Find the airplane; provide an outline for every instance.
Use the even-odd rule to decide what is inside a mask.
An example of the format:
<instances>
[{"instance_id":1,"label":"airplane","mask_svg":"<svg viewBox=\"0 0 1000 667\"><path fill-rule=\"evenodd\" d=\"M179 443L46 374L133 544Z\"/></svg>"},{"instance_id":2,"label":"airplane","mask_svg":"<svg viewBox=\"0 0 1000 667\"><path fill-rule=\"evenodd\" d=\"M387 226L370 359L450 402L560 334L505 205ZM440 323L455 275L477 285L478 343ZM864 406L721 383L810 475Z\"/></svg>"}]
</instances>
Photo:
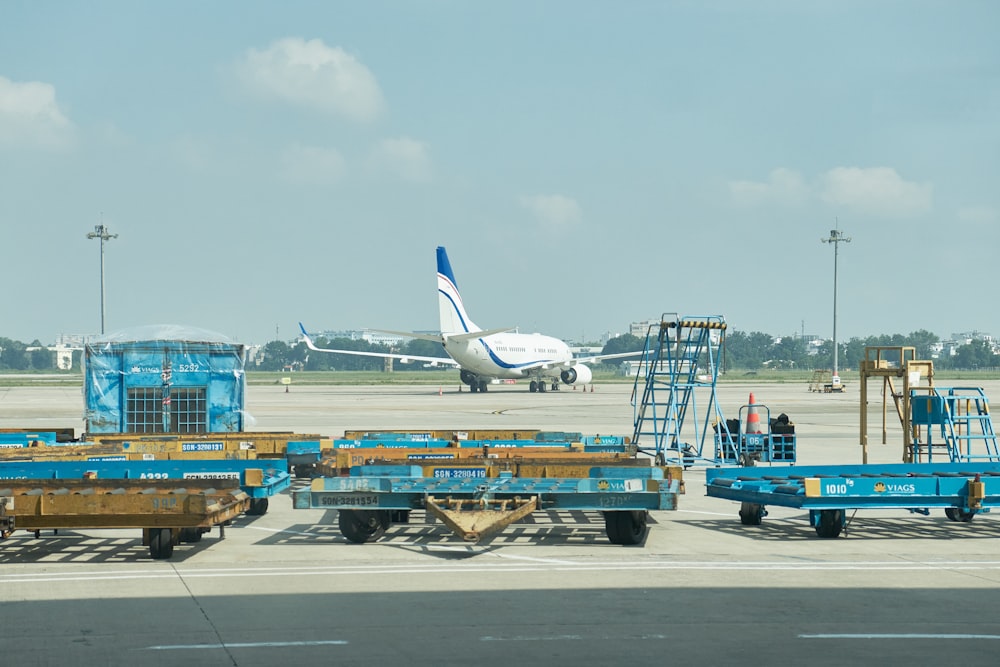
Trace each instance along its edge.
<instances>
[{"instance_id":1,"label":"airplane","mask_svg":"<svg viewBox=\"0 0 1000 667\"><path fill-rule=\"evenodd\" d=\"M557 338L536 333L524 334L512 331L512 327L484 330L473 323L466 312L445 247L438 246L437 251L437 284L441 335L433 335L384 330L378 331L441 343L449 357L429 357L389 353L355 351L317 347L300 321L299 326L307 347L314 351L397 359L403 363L422 362L429 366L450 366L459 368L461 381L469 386L471 393L486 392L493 379L530 379L529 392L545 392L547 387L558 391L560 380L568 385L589 383L594 376L588 364L612 358L636 356L641 352L632 352L574 358L566 342Z\"/></svg>"}]
</instances>

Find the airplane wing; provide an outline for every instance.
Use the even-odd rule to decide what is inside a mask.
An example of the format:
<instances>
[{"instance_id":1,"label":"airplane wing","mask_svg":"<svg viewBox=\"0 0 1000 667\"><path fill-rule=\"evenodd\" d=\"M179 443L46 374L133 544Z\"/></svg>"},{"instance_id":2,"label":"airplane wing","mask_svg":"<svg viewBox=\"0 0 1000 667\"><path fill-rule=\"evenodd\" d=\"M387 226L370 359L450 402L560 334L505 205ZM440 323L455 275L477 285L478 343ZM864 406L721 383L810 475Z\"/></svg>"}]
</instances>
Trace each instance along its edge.
<instances>
[{"instance_id":1,"label":"airplane wing","mask_svg":"<svg viewBox=\"0 0 1000 667\"><path fill-rule=\"evenodd\" d=\"M614 359L630 357L638 357L642 355L644 351L635 351L633 352L616 353L603 355L597 355L586 357L575 358L569 362L569 365L580 363L589 364L602 362L609 359Z\"/></svg>"},{"instance_id":2,"label":"airplane wing","mask_svg":"<svg viewBox=\"0 0 1000 667\"><path fill-rule=\"evenodd\" d=\"M303 340L308 348L313 351L361 356L398 359L402 363L408 363L414 361L424 362L434 366L447 366L458 367L459 365L452 359L448 357L430 357L401 354L373 352L341 349L325 348L317 347L301 323L299 323L300 329L302 333ZM439 340L439 338L432 338L430 340Z\"/></svg>"},{"instance_id":3,"label":"airplane wing","mask_svg":"<svg viewBox=\"0 0 1000 667\"><path fill-rule=\"evenodd\" d=\"M588 357L573 358L565 361L540 361L520 366L519 369L523 371L544 370L542 371L558 368L563 368L568 369L580 364L589 365L602 362L607 359L641 356L642 352L639 351L635 352L617 353L605 355L596 355Z\"/></svg>"},{"instance_id":4,"label":"airplane wing","mask_svg":"<svg viewBox=\"0 0 1000 667\"><path fill-rule=\"evenodd\" d=\"M604 360L628 357L635 357L643 355L641 351L632 352L618 353L575 358L564 361L555 362L551 361L540 361L529 365L521 366L522 370L528 371L535 370L548 370L554 368L564 368L568 369L581 364L586 365L590 365L603 362Z\"/></svg>"}]
</instances>

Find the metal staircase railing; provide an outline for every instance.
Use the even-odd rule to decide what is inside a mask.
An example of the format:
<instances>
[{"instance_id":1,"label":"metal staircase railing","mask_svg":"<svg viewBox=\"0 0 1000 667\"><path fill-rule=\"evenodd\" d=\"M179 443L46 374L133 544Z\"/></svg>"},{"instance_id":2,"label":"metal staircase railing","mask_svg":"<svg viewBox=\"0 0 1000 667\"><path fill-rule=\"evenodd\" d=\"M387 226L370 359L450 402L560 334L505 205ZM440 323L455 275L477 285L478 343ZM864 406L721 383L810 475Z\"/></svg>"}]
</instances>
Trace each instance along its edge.
<instances>
[{"instance_id":1,"label":"metal staircase railing","mask_svg":"<svg viewBox=\"0 0 1000 667\"><path fill-rule=\"evenodd\" d=\"M640 451L652 454L658 463L681 463L685 465L707 460L704 453L705 440L712 432L713 419L725 429L725 422L715 392L726 328L725 320L720 316L689 316L681 318L674 313L664 313L658 325L649 326L644 348L635 379L631 402L634 408L634 429L632 441ZM685 422L691 425L685 430Z\"/></svg>"},{"instance_id":2,"label":"metal staircase railing","mask_svg":"<svg viewBox=\"0 0 1000 667\"><path fill-rule=\"evenodd\" d=\"M913 449L916 461L933 461L936 454L945 455L953 462L1000 461L1000 451L990 415L987 397L981 388L969 387L952 387L945 393L934 387L928 395L916 396L911 393L911 422L913 430ZM939 435L939 440L935 441L934 435Z\"/></svg>"}]
</instances>

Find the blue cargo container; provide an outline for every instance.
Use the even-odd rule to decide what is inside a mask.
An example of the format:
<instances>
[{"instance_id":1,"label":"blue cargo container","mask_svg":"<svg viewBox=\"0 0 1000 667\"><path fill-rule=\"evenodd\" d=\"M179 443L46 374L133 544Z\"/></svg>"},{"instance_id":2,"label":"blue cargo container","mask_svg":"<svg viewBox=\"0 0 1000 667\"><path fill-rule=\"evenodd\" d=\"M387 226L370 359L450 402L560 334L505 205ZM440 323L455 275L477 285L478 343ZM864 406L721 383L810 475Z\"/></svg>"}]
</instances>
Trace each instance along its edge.
<instances>
[{"instance_id":1,"label":"blue cargo container","mask_svg":"<svg viewBox=\"0 0 1000 667\"><path fill-rule=\"evenodd\" d=\"M241 432L244 426L246 346L219 334L195 328L172 325L156 325L135 328L110 334L89 343L84 349L84 399L86 432L91 433L190 433Z\"/></svg>"}]
</instances>

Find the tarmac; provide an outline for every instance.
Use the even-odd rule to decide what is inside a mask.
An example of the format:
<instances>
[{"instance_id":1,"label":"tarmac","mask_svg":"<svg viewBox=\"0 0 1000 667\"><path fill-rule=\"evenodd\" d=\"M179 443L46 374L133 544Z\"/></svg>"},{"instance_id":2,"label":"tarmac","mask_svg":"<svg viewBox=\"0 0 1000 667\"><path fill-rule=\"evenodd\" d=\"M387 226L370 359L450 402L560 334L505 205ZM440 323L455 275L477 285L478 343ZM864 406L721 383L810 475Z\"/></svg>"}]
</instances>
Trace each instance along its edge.
<instances>
[{"instance_id":1,"label":"tarmac","mask_svg":"<svg viewBox=\"0 0 1000 667\"><path fill-rule=\"evenodd\" d=\"M244 518L194 544L181 544L170 561L151 561L137 531L60 531L58 535L16 533L0 543L0 656L11 665L238 665L311 664L510 665L646 664L693 661L701 665L808 663L812 665L939 664L994 665L1000 644L1000 520L985 513L966 524L902 511L858 511L841 538L819 539L801 511L771 506L761 526L742 526L736 503L704 496L704 469L685 470L686 491L676 511L653 511L647 539L636 547L611 545L599 514L540 512L477 545L463 543L439 523L427 523L418 511L410 524L396 525L376 544L355 545L340 536L334 511L293 510L288 494L273 498L265 516ZM458 386L292 386L248 386L247 430L341 435L345 430L523 428L631 436L633 428L632 384L608 384L531 395L524 385L494 385L485 395L459 391ZM849 384L844 394L810 393L805 384L720 384L718 399L726 417L735 417L751 391L772 417L784 412L796 426L799 465L861 463L859 391ZM0 427L82 427L82 393L75 387L0 387ZM902 458L902 434L890 400L883 445L880 386L869 387L869 462L896 463ZM989 396L1000 396L1000 381L979 383Z\"/></svg>"}]
</instances>

